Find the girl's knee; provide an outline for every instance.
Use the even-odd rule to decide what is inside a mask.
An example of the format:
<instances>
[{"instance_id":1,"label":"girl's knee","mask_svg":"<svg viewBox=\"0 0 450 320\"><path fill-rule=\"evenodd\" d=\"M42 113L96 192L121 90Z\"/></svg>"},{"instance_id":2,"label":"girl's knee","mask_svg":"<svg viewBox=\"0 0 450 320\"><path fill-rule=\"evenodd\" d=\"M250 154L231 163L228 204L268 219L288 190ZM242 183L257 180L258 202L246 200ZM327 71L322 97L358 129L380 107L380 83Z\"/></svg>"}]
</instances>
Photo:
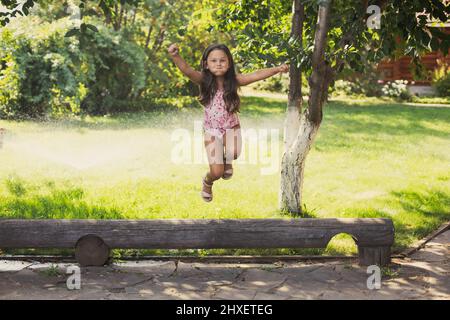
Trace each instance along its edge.
<instances>
[{"instance_id":1,"label":"girl's knee","mask_svg":"<svg viewBox=\"0 0 450 320\"><path fill-rule=\"evenodd\" d=\"M217 180L221 178L223 175L224 171L224 167L222 166L218 166L211 169L210 170L210 175L213 180Z\"/></svg>"}]
</instances>

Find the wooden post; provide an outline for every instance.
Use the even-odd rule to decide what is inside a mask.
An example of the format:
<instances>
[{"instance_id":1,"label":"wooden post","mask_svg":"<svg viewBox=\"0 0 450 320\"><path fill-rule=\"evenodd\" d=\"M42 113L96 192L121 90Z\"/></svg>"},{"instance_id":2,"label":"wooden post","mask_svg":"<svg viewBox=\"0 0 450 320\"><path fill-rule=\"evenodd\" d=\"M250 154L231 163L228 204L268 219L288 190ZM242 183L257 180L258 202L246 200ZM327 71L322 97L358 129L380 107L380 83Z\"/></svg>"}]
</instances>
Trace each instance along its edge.
<instances>
[{"instance_id":1,"label":"wooden post","mask_svg":"<svg viewBox=\"0 0 450 320\"><path fill-rule=\"evenodd\" d=\"M359 264L363 266L374 265L384 266L390 263L390 246L367 247L359 246L358 247Z\"/></svg>"},{"instance_id":2,"label":"wooden post","mask_svg":"<svg viewBox=\"0 0 450 320\"><path fill-rule=\"evenodd\" d=\"M81 238L75 245L75 257L78 262L81 266L101 266L107 263L110 254L110 250L109 248L100 237L93 235L86 235Z\"/></svg>"}]
</instances>

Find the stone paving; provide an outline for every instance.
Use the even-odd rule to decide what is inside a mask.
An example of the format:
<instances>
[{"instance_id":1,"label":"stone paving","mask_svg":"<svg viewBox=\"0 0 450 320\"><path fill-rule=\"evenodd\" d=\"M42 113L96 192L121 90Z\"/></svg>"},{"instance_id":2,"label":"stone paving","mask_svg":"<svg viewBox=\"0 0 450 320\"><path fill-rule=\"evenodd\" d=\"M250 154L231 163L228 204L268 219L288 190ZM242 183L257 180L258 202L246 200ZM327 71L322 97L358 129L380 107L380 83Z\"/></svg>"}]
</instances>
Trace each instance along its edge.
<instances>
[{"instance_id":1,"label":"stone paving","mask_svg":"<svg viewBox=\"0 0 450 320\"><path fill-rule=\"evenodd\" d=\"M178 299L201 300L231 299L235 300L336 299L450 299L450 266L449 262L450 240L450 229L430 241L423 248L406 259L393 259L391 267L382 269L381 288L369 290L367 284L368 275L366 267L357 266L357 260L319 263L283 263L263 264L195 263L148 261L117 263L104 267L93 267L81 268L81 290L69 290L66 283L69 276L65 269L72 264L55 264L0 260L0 299L34 299L151 299L158 300Z\"/></svg>"}]
</instances>

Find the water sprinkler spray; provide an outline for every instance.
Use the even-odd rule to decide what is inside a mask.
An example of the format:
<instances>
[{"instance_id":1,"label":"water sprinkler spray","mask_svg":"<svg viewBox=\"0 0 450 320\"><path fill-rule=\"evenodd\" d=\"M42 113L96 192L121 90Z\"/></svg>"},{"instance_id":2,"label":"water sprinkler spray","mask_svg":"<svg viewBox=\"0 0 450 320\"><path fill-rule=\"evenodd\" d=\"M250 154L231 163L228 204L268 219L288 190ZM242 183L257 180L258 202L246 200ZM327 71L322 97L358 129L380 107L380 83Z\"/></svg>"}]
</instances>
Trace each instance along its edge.
<instances>
[{"instance_id":1,"label":"water sprinkler spray","mask_svg":"<svg viewBox=\"0 0 450 320\"><path fill-rule=\"evenodd\" d=\"M3 146L3 138L6 131L6 129L2 128L0 128L0 150Z\"/></svg>"}]
</instances>

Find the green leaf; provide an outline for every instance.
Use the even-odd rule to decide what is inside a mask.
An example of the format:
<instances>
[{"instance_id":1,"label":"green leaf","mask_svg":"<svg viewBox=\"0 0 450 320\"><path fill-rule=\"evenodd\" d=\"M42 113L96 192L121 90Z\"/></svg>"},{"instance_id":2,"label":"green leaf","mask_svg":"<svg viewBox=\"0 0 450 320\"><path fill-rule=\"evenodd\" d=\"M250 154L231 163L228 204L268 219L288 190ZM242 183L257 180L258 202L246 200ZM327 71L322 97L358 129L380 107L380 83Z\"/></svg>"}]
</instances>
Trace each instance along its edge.
<instances>
[{"instance_id":1,"label":"green leaf","mask_svg":"<svg viewBox=\"0 0 450 320\"><path fill-rule=\"evenodd\" d=\"M86 24L86 26L89 30L90 29L95 32L99 32L98 31L97 27L91 24Z\"/></svg>"},{"instance_id":2,"label":"green leaf","mask_svg":"<svg viewBox=\"0 0 450 320\"><path fill-rule=\"evenodd\" d=\"M80 32L79 33L79 29L75 28L70 30L65 34L65 38L66 37L78 36Z\"/></svg>"}]
</instances>

